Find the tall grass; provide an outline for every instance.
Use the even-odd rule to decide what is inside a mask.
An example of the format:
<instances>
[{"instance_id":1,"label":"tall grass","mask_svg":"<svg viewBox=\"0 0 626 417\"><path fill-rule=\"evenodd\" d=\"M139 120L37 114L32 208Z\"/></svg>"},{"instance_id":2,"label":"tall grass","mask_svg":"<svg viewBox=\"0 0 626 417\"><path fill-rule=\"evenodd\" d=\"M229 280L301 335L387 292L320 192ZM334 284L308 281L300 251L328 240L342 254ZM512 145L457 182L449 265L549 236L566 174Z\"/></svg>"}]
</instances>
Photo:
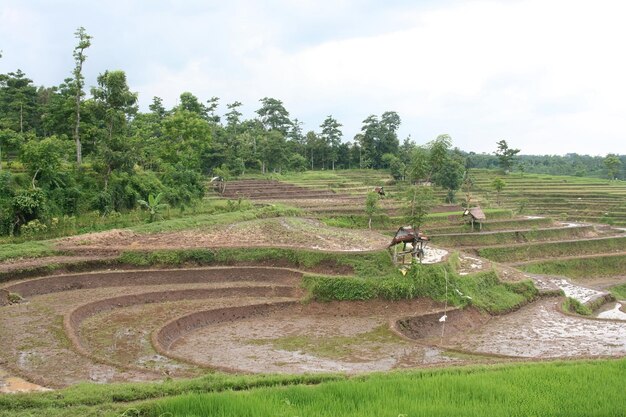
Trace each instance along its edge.
<instances>
[{"instance_id":1,"label":"tall grass","mask_svg":"<svg viewBox=\"0 0 626 417\"><path fill-rule=\"evenodd\" d=\"M163 382L147 383L133 383L99 384L83 383L61 390L52 392L10 395L0 395L0 417L65 415L70 416L97 415L112 415L119 416L120 412L110 414L97 410L101 408L109 408L112 404L133 402L137 401L191 393L197 393L218 392L228 390L248 390L253 388L286 385L306 385L344 379L344 376L329 374L305 375L247 375L241 376L222 374L210 374L200 378L181 380L167 380ZM82 410L78 411L73 407L93 407L97 409ZM121 410L128 408L124 403ZM67 414L62 410L70 410Z\"/></svg>"},{"instance_id":2,"label":"tall grass","mask_svg":"<svg viewBox=\"0 0 626 417\"><path fill-rule=\"evenodd\" d=\"M444 302L446 299L455 306L472 305L491 313L502 313L519 307L537 296L537 290L529 280L518 283L501 283L494 270L463 276L458 274L453 264L454 260L443 265L413 265L405 276L395 271L386 275L346 277L308 276L304 277L303 284L309 291L312 298L323 301L338 300L368 300L378 298L391 300L410 299L418 297L425 297ZM446 273L448 289L446 291Z\"/></svg>"},{"instance_id":3,"label":"tall grass","mask_svg":"<svg viewBox=\"0 0 626 417\"><path fill-rule=\"evenodd\" d=\"M356 417L439 416L488 416L492 417L531 416L626 416L623 380L626 370L626 359L615 361L558 363L453 369L372 375L346 381L332 382L310 387L296 386L253 390L248 392L228 392L200 395L189 395L158 401L145 407L147 416L198 417L202 416L239 417L276 416Z\"/></svg>"}]
</instances>

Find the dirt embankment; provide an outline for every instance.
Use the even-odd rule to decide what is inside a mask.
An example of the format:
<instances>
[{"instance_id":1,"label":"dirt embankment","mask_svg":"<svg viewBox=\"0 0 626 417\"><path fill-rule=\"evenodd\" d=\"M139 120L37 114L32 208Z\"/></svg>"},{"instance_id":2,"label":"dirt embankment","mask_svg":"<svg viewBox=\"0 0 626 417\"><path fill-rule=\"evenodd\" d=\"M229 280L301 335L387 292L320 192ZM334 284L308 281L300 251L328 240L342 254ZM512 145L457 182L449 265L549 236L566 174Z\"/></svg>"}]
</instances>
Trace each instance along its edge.
<instances>
[{"instance_id":1,"label":"dirt embankment","mask_svg":"<svg viewBox=\"0 0 626 417\"><path fill-rule=\"evenodd\" d=\"M67 275L52 276L36 279L27 280L3 287L4 290L18 294L25 298L49 293L92 288L176 284L212 283L245 281L254 282L269 282L277 284L294 285L300 280L302 273L286 269L255 267L226 267L224 268L206 268L179 270L151 270L102 272Z\"/></svg>"}]
</instances>

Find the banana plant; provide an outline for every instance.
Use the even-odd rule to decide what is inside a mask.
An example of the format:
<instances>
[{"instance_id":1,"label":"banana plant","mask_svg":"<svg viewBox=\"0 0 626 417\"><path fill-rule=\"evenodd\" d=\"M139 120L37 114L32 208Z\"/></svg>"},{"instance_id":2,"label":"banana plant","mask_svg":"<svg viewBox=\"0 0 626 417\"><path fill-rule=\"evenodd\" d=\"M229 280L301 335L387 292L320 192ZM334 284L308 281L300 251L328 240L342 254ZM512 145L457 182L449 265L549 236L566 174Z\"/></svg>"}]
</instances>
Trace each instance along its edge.
<instances>
[{"instance_id":1,"label":"banana plant","mask_svg":"<svg viewBox=\"0 0 626 417\"><path fill-rule=\"evenodd\" d=\"M149 222L152 222L162 217L161 214L162 210L163 210L169 206L164 203L160 203L162 197L162 193L156 194L158 195L149 194L148 201L142 200L138 200L138 203L149 211L150 215Z\"/></svg>"}]
</instances>

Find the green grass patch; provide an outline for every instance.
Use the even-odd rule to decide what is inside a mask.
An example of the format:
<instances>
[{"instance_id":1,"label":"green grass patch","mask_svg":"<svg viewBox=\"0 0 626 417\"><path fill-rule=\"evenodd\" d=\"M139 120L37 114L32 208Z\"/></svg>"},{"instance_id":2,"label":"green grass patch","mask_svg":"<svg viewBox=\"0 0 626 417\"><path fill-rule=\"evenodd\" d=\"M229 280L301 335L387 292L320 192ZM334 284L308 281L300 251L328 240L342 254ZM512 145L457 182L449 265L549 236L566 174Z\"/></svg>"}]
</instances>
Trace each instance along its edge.
<instances>
[{"instance_id":1,"label":"green grass patch","mask_svg":"<svg viewBox=\"0 0 626 417\"><path fill-rule=\"evenodd\" d=\"M626 360L613 361L550 363L418 371L369 375L344 381L331 382L309 387L294 386L258 389L247 392L227 392L199 395L189 395L161 400L145 406L146 416L198 417L202 416L243 417L270 416L362 417L399 416L424 417L443 416L537 416L625 416L624 407L623 377L626 370Z\"/></svg>"},{"instance_id":2,"label":"green grass patch","mask_svg":"<svg viewBox=\"0 0 626 417\"><path fill-rule=\"evenodd\" d=\"M618 299L622 300L626 300L626 284L619 284L621 285L614 286L610 288L611 293Z\"/></svg>"},{"instance_id":3,"label":"green grass patch","mask_svg":"<svg viewBox=\"0 0 626 417\"><path fill-rule=\"evenodd\" d=\"M549 275L563 275L574 279L579 278L591 278L613 276L623 275L626 270L626 255L617 255L615 256L606 256L586 258L545 261L529 263L519 266L519 268L526 272Z\"/></svg>"},{"instance_id":4,"label":"green grass patch","mask_svg":"<svg viewBox=\"0 0 626 417\"><path fill-rule=\"evenodd\" d=\"M478 249L478 254L481 256L497 262L516 262L530 260L537 258L545 258L578 255L584 255L616 251L623 251L626 246L626 237L617 237L592 240L584 240L540 243L503 247Z\"/></svg>"},{"instance_id":5,"label":"green grass patch","mask_svg":"<svg viewBox=\"0 0 626 417\"><path fill-rule=\"evenodd\" d=\"M21 258L32 258L55 255L59 253L53 249L53 244L49 241L31 241L33 242L11 243L0 244L0 262L12 259Z\"/></svg>"},{"instance_id":6,"label":"green grass patch","mask_svg":"<svg viewBox=\"0 0 626 417\"><path fill-rule=\"evenodd\" d=\"M254 388L296 384L313 384L344 379L344 376L330 374L320 375L258 375L238 376L214 373L200 378L185 380L168 380L156 383L89 384L83 383L61 390L52 392L8 395L0 395L0 417L43 416L47 417L74 416L119 416L126 410L134 408L125 403L143 400L152 399L184 394L245 390ZM125 414L130 417L138 414Z\"/></svg>"},{"instance_id":7,"label":"green grass patch","mask_svg":"<svg viewBox=\"0 0 626 417\"><path fill-rule=\"evenodd\" d=\"M585 316L588 316L592 314L591 308L585 305L579 301L571 297L567 297L562 306L563 310L573 313Z\"/></svg>"},{"instance_id":8,"label":"green grass patch","mask_svg":"<svg viewBox=\"0 0 626 417\"><path fill-rule=\"evenodd\" d=\"M396 271L390 274L381 276L331 277L327 276L306 276L302 283L309 291L312 298L322 301L339 300L368 300L378 298L393 300L410 299L418 297L425 297L440 301L447 301L456 306L472 305L494 314L506 312L516 308L535 298L538 293L531 281L516 283L501 283L495 271L489 271L463 276L457 274L453 259L444 265L424 265L414 264L405 276ZM448 280L448 288L446 292L446 273Z\"/></svg>"}]
</instances>

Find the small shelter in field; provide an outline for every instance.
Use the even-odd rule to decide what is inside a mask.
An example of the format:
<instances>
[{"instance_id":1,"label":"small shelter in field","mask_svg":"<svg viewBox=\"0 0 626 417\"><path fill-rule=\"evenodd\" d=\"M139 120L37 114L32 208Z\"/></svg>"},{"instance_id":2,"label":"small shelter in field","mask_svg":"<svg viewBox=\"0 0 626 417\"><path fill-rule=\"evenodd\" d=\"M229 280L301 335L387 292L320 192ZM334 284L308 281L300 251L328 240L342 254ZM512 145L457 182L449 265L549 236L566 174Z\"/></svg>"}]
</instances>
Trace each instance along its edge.
<instances>
[{"instance_id":1,"label":"small shelter in field","mask_svg":"<svg viewBox=\"0 0 626 417\"><path fill-rule=\"evenodd\" d=\"M404 226L399 228L388 247L394 247L394 253L393 257L395 263L398 263L398 255L402 255L402 263L404 263L404 255L411 253L410 254L421 262L424 255L424 248L429 239L429 238L418 230L416 231L410 226ZM397 247L401 242L403 245L401 252L398 252ZM407 243L411 243L412 247L410 250L406 250Z\"/></svg>"},{"instance_id":2,"label":"small shelter in field","mask_svg":"<svg viewBox=\"0 0 626 417\"><path fill-rule=\"evenodd\" d=\"M472 226L472 230L474 230L474 224L475 222L479 224L479 230L482 230L482 223L486 218L485 214L479 206L466 209L463 214L463 217L469 219Z\"/></svg>"}]
</instances>

